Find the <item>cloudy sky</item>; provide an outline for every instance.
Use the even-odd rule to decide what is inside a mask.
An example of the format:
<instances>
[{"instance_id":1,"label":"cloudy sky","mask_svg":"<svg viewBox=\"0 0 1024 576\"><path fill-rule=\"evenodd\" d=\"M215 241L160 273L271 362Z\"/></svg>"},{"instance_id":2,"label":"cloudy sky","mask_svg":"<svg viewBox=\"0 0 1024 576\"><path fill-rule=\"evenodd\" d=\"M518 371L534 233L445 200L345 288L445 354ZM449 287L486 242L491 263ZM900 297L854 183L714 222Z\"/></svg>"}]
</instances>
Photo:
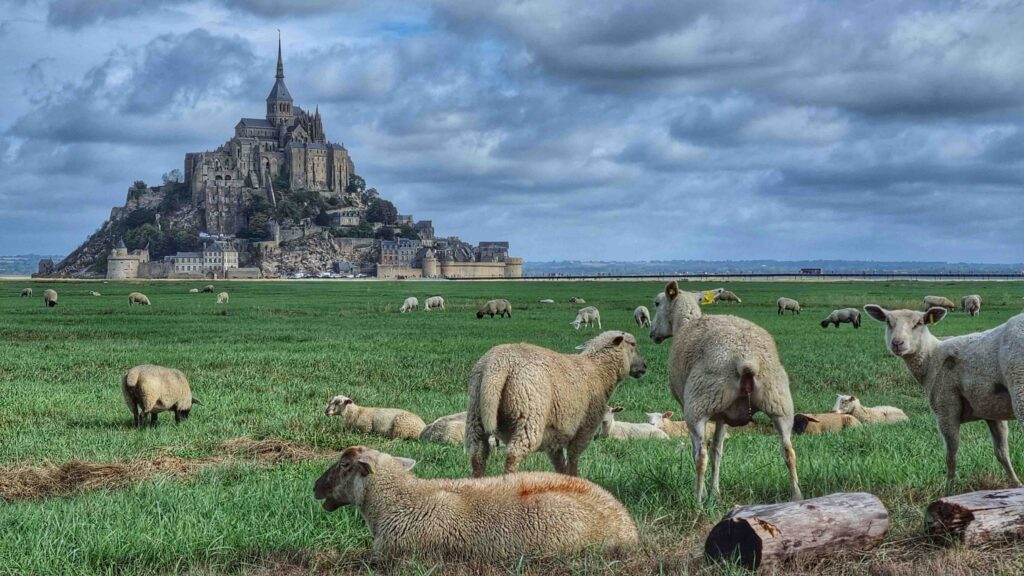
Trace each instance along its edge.
<instances>
[{"instance_id":1,"label":"cloudy sky","mask_svg":"<svg viewBox=\"0 0 1024 576\"><path fill-rule=\"evenodd\" d=\"M469 241L510 239L514 252L531 260L821 258L1019 262L1024 258L1024 8L1019 1L648 1L560 0L371 2L352 0L0 0L0 63L5 85L0 114L0 254L68 252L100 225L136 178L157 184L165 171L182 165L184 152L214 149L229 137L239 116L260 117L273 79L278 27L283 34L287 84L298 106L320 105L329 139L345 143L363 177L401 208Z\"/></svg>"}]
</instances>

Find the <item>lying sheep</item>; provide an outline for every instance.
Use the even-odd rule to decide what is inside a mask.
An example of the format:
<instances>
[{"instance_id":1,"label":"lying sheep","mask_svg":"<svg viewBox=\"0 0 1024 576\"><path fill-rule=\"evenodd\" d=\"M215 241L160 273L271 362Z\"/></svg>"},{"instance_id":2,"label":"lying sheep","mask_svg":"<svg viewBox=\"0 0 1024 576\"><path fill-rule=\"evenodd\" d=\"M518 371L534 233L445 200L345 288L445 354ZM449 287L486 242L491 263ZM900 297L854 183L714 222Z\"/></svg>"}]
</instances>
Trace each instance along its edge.
<instances>
[{"instance_id":1,"label":"lying sheep","mask_svg":"<svg viewBox=\"0 0 1024 576\"><path fill-rule=\"evenodd\" d=\"M719 492L719 467L727 426L745 426L757 411L763 411L772 419L779 434L783 457L789 472L791 497L795 500L801 499L796 466L796 455L791 442L793 407L787 374L781 363L774 340L768 332L750 321L730 315L703 315L699 303L703 295L681 291L673 280L655 300L656 313L650 336L658 344L669 338L673 339L669 357L669 380L672 394L681 404L690 435L696 469L695 490L697 502L703 502L707 455L703 445L705 426L709 420L718 423L712 445L712 493Z\"/></svg>"},{"instance_id":2,"label":"lying sheep","mask_svg":"<svg viewBox=\"0 0 1024 576\"><path fill-rule=\"evenodd\" d=\"M778 315L783 315L784 311L788 310L796 314L801 314L801 307L798 301L784 297L780 297L777 301Z\"/></svg>"},{"instance_id":3,"label":"lying sheep","mask_svg":"<svg viewBox=\"0 0 1024 576\"><path fill-rule=\"evenodd\" d=\"M553 304L556 302L552 299L542 299L538 301L538 302L542 304Z\"/></svg>"},{"instance_id":4,"label":"lying sheep","mask_svg":"<svg viewBox=\"0 0 1024 576\"><path fill-rule=\"evenodd\" d=\"M638 306L634 311L634 320L639 327L650 327L651 322L649 309L645 306Z\"/></svg>"},{"instance_id":5,"label":"lying sheep","mask_svg":"<svg viewBox=\"0 0 1024 576\"><path fill-rule=\"evenodd\" d=\"M794 417L793 433L798 434L819 434L832 431L838 431L847 428L860 426L861 422L856 418L849 414L824 413L822 414L802 414L798 413Z\"/></svg>"},{"instance_id":6,"label":"lying sheep","mask_svg":"<svg viewBox=\"0 0 1024 576\"><path fill-rule=\"evenodd\" d=\"M52 289L48 289L44 291L43 296L44 306L51 307L57 306L58 302L58 295L56 291Z\"/></svg>"},{"instance_id":7,"label":"lying sheep","mask_svg":"<svg viewBox=\"0 0 1024 576\"><path fill-rule=\"evenodd\" d=\"M1007 420L1015 418L1024 424L1024 314L1019 314L991 330L939 340L931 334L928 326L942 320L946 314L946 309L934 307L925 312L906 310L889 311L875 305L867 305L864 310L873 318L886 323L886 347L895 355L902 357L910 371L921 386L938 421L938 427L946 447L947 482L950 486L954 480L959 440L959 427L962 422L985 420L989 428L997 458L1014 487L1020 485L1009 458Z\"/></svg>"},{"instance_id":8,"label":"lying sheep","mask_svg":"<svg viewBox=\"0 0 1024 576\"><path fill-rule=\"evenodd\" d=\"M134 304L145 305L151 305L150 301L147 296L141 293L137 292L131 292L128 297L128 302L130 306Z\"/></svg>"},{"instance_id":9,"label":"lying sheep","mask_svg":"<svg viewBox=\"0 0 1024 576\"><path fill-rule=\"evenodd\" d=\"M742 303L742 301L734 292L724 290L717 293L715 297L715 301L726 301L733 302Z\"/></svg>"},{"instance_id":10,"label":"lying sheep","mask_svg":"<svg viewBox=\"0 0 1024 576\"><path fill-rule=\"evenodd\" d=\"M837 329L840 323L851 323L855 329L859 329L861 322L861 315L859 310L855 308L845 308L841 309L833 310L830 315L821 321L821 327L826 328L832 323Z\"/></svg>"},{"instance_id":11,"label":"lying sheep","mask_svg":"<svg viewBox=\"0 0 1024 576\"><path fill-rule=\"evenodd\" d=\"M225 292L222 292L217 295L216 304L225 304L229 303L229 293Z\"/></svg>"},{"instance_id":12,"label":"lying sheep","mask_svg":"<svg viewBox=\"0 0 1024 576\"><path fill-rule=\"evenodd\" d=\"M847 414L852 416L862 423L867 424L894 423L908 420L906 414L899 408L887 406L864 407L855 396L839 394L832 412L839 414Z\"/></svg>"},{"instance_id":13,"label":"lying sheep","mask_svg":"<svg viewBox=\"0 0 1024 576\"><path fill-rule=\"evenodd\" d=\"M197 288L193 288L189 290L189 293L196 294L194 293L199 293L199 289Z\"/></svg>"},{"instance_id":14,"label":"lying sheep","mask_svg":"<svg viewBox=\"0 0 1024 576\"><path fill-rule=\"evenodd\" d=\"M343 395L336 395L329 403L325 411L326 416L341 416L344 429L383 436L388 438L405 439L418 439L423 430L426 426L422 419L414 413L399 409L364 407L354 404L353 400Z\"/></svg>"},{"instance_id":15,"label":"lying sheep","mask_svg":"<svg viewBox=\"0 0 1024 576\"><path fill-rule=\"evenodd\" d=\"M338 460L315 483L314 494L328 513L346 504L353 504L373 532L373 552L382 559L407 556L454 560L473 559L488 563L510 561L525 556L564 557L601 547L619 552L639 545L638 532L626 508L604 489L585 480L550 473L530 472L483 479L420 479L410 472L416 461L391 456L369 448L356 446L346 449Z\"/></svg>"},{"instance_id":16,"label":"lying sheep","mask_svg":"<svg viewBox=\"0 0 1024 576\"><path fill-rule=\"evenodd\" d=\"M403 303L400 309L400 313L404 313L408 311L415 310L419 305L418 299L414 297L407 297Z\"/></svg>"},{"instance_id":17,"label":"lying sheep","mask_svg":"<svg viewBox=\"0 0 1024 576\"><path fill-rule=\"evenodd\" d=\"M955 304L948 298L940 296L927 296L923 299L924 309L926 312L929 308L936 307L940 307L951 311L955 309Z\"/></svg>"},{"instance_id":18,"label":"lying sheep","mask_svg":"<svg viewBox=\"0 0 1024 576\"><path fill-rule=\"evenodd\" d=\"M648 423L632 423L615 421L615 414L623 411L623 407L608 407L605 415L595 437L600 438L608 438L618 440L647 439L669 440L669 436L663 431Z\"/></svg>"},{"instance_id":19,"label":"lying sheep","mask_svg":"<svg viewBox=\"0 0 1024 576\"><path fill-rule=\"evenodd\" d=\"M972 317L980 314L981 306L981 297L978 295L969 295L961 298L961 311L968 313Z\"/></svg>"},{"instance_id":20,"label":"lying sheep","mask_svg":"<svg viewBox=\"0 0 1024 576\"><path fill-rule=\"evenodd\" d=\"M569 302L569 303L584 304L587 302L582 298L578 297L573 296L575 297L570 297Z\"/></svg>"},{"instance_id":21,"label":"lying sheep","mask_svg":"<svg viewBox=\"0 0 1024 576\"><path fill-rule=\"evenodd\" d=\"M437 309L444 310L444 301L443 297L439 296L435 296L429 297L425 300L423 311L429 311L433 309Z\"/></svg>"},{"instance_id":22,"label":"lying sheep","mask_svg":"<svg viewBox=\"0 0 1024 576\"><path fill-rule=\"evenodd\" d=\"M97 297L98 297L102 295L98 292L96 291L90 291L89 294L90 296Z\"/></svg>"},{"instance_id":23,"label":"lying sheep","mask_svg":"<svg viewBox=\"0 0 1024 576\"><path fill-rule=\"evenodd\" d=\"M20 295L22 297L31 297L33 294L33 289L31 288L25 288L21 290Z\"/></svg>"},{"instance_id":24,"label":"lying sheep","mask_svg":"<svg viewBox=\"0 0 1024 576\"><path fill-rule=\"evenodd\" d=\"M608 400L618 385L629 375L638 378L646 372L646 366L636 347L636 339L629 333L610 331L599 335L581 346L579 354L569 355L525 343L500 345L489 350L473 367L470 378L466 442L474 477L483 477L490 452L488 438L496 435L507 447L505 473L515 472L519 464L530 452L545 451L557 471L575 476L578 469L578 460L593 438L605 414Z\"/></svg>"},{"instance_id":25,"label":"lying sheep","mask_svg":"<svg viewBox=\"0 0 1024 576\"><path fill-rule=\"evenodd\" d=\"M578 331L582 325L590 327L596 321L599 330L601 328L600 312L593 306L589 306L579 310L575 320L571 323Z\"/></svg>"},{"instance_id":26,"label":"lying sheep","mask_svg":"<svg viewBox=\"0 0 1024 576\"><path fill-rule=\"evenodd\" d=\"M202 292L205 293L210 293L214 292L214 286L212 285L207 285L202 288Z\"/></svg>"},{"instance_id":27,"label":"lying sheep","mask_svg":"<svg viewBox=\"0 0 1024 576\"><path fill-rule=\"evenodd\" d=\"M465 441L466 419L467 412L462 412L441 417L426 425L419 437L419 441L463 445ZM491 444L492 448L497 446L496 438L492 438Z\"/></svg>"},{"instance_id":28,"label":"lying sheep","mask_svg":"<svg viewBox=\"0 0 1024 576\"><path fill-rule=\"evenodd\" d=\"M192 394L188 381L182 372L176 369L147 364L133 367L122 378L122 390L125 401L133 415L133 422L136 427L146 427L148 414L151 426L157 425L157 416L160 412L174 411L176 423L188 418L193 405L201 404Z\"/></svg>"},{"instance_id":29,"label":"lying sheep","mask_svg":"<svg viewBox=\"0 0 1024 576\"><path fill-rule=\"evenodd\" d=\"M476 317L481 320L485 315L489 315L492 319L496 315L500 317L503 317L507 315L508 319L512 317L512 306L508 300L504 299L497 299L486 302L476 313Z\"/></svg>"},{"instance_id":30,"label":"lying sheep","mask_svg":"<svg viewBox=\"0 0 1024 576\"><path fill-rule=\"evenodd\" d=\"M682 421L675 421L669 420L674 413L673 410L659 413L645 413L649 424L664 432L671 438L689 438L689 432L686 422ZM705 429L705 437L709 438L713 437L716 427L715 422L707 422ZM730 436L727 431L726 437Z\"/></svg>"}]
</instances>

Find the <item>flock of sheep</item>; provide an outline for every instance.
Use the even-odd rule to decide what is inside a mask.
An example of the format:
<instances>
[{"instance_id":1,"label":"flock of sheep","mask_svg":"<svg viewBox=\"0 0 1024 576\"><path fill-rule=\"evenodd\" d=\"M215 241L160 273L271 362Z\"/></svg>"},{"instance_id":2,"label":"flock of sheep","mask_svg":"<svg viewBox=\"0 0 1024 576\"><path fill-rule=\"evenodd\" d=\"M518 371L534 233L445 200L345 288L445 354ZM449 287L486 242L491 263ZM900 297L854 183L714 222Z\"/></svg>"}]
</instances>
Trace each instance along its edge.
<instances>
[{"instance_id":1,"label":"flock of sheep","mask_svg":"<svg viewBox=\"0 0 1024 576\"><path fill-rule=\"evenodd\" d=\"M131 292L128 296L128 302L129 306L136 305L151 305L150 299L145 294L138 292ZM55 307L58 303L58 295L56 291L52 289L48 289L43 292L43 297L44 305L48 307ZM216 304L228 304L230 297L228 292L220 292L216 297ZM189 293L211 293L215 290L213 285L206 285L202 289L196 288L189 289ZM20 297L31 297L33 294L33 288L23 288L20 293ZM88 294L94 297L99 297L103 295L96 291L89 291Z\"/></svg>"}]
</instances>

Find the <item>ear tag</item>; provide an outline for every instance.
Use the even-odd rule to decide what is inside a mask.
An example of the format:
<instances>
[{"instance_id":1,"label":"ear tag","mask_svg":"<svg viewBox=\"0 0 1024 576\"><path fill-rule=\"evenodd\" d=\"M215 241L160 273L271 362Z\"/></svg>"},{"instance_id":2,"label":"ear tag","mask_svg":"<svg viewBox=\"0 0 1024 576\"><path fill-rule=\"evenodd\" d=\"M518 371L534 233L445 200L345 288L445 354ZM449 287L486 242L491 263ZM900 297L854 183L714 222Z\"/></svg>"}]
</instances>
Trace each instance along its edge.
<instances>
[{"instance_id":1,"label":"ear tag","mask_svg":"<svg viewBox=\"0 0 1024 576\"><path fill-rule=\"evenodd\" d=\"M715 293L714 289L709 291L703 291L703 298L701 302L702 305L708 305L714 303L714 297Z\"/></svg>"}]
</instances>

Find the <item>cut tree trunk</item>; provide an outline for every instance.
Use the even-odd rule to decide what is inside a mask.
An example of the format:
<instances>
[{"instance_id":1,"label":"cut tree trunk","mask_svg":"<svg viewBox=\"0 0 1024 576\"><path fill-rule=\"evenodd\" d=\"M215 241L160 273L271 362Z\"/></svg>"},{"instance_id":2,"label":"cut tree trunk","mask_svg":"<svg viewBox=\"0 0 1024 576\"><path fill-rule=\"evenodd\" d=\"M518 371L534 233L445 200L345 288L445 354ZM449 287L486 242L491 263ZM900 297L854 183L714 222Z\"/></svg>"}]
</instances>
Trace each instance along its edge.
<instances>
[{"instance_id":1,"label":"cut tree trunk","mask_svg":"<svg viewBox=\"0 0 1024 576\"><path fill-rule=\"evenodd\" d=\"M928 507L926 515L926 530L931 535L967 545L976 545L992 541L1005 540L1024 537L1024 488L980 491L951 496L935 501Z\"/></svg>"},{"instance_id":2,"label":"cut tree trunk","mask_svg":"<svg viewBox=\"0 0 1024 576\"><path fill-rule=\"evenodd\" d=\"M876 496L866 493L839 493L813 499L778 504L736 507L713 528L705 543L705 554L712 559L736 560L748 568L779 565L795 556L806 559L841 551L847 552L868 550L880 544L889 526L889 512Z\"/></svg>"}]
</instances>

